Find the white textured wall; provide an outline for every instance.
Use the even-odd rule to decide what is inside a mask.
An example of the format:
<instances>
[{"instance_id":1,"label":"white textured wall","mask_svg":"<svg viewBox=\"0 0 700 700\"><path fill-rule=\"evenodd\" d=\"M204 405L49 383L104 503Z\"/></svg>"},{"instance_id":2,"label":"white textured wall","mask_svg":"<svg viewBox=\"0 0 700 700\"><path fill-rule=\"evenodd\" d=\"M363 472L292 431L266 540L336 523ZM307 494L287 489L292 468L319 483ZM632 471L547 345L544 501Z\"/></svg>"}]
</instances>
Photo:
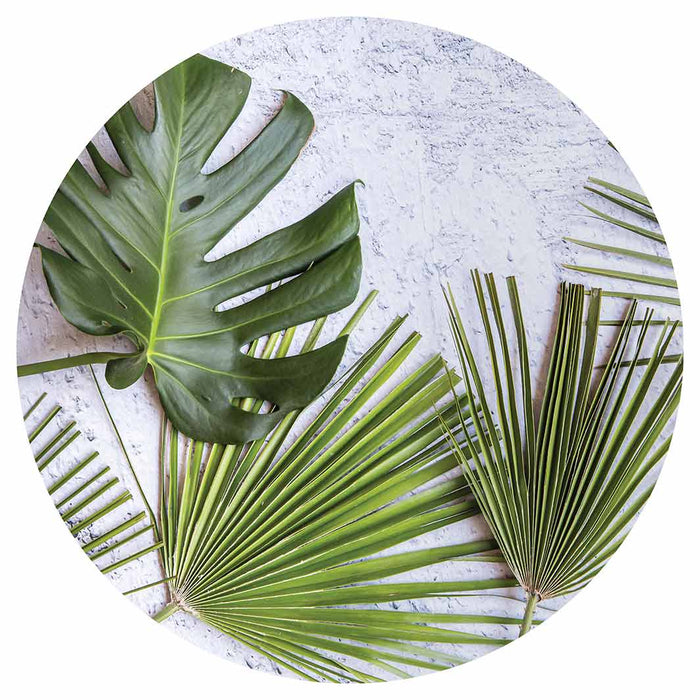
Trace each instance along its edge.
<instances>
[{"instance_id":1,"label":"white textured wall","mask_svg":"<svg viewBox=\"0 0 700 700\"><path fill-rule=\"evenodd\" d=\"M541 358L547 348L558 281L577 277L562 274L561 262L601 260L597 254L572 249L560 240L564 234L602 240L611 230L585 216L576 201L584 197L582 187L589 174L637 188L637 183L607 139L575 105L546 82L515 61L469 39L422 26L381 20L330 19L277 26L228 41L205 51L208 55L248 71L255 80L251 98L242 116L213 156L212 165L240 149L273 114L283 88L294 92L312 109L318 126L307 148L284 182L221 245L219 253L302 217L342 186L359 177L366 185L359 191L364 259L363 291L378 288L382 295L353 337L347 361L351 361L396 314L410 313L409 325L425 336L416 356L425 357L439 350L452 357L439 283L449 281L470 309L469 268L517 276L530 330L528 338L533 358ZM109 464L134 489L88 373L82 368L21 380L21 390L25 407L43 390L65 407L63 422L75 417L85 433L73 457L97 445L101 463ZM19 318L19 355L21 363L126 345L85 336L64 322L51 302L34 253L26 277ZM123 392L104 391L152 502L156 503L159 409L150 375ZM190 618L180 614L164 623L203 648L258 668L270 669L270 663ZM419 602L420 609L465 609L496 613L520 610L501 598ZM155 555L115 573L115 585L124 590L161 578ZM454 563L427 573L440 577L485 576L501 572ZM151 613L163 603L161 593L155 589L133 597L133 602ZM424 538L425 543L456 541L465 534L453 528ZM615 316L624 304L607 301L606 316ZM467 313L466 320L478 338L476 314ZM42 231L39 238L50 241L50 233ZM484 653L474 648L466 656Z\"/></svg>"}]
</instances>

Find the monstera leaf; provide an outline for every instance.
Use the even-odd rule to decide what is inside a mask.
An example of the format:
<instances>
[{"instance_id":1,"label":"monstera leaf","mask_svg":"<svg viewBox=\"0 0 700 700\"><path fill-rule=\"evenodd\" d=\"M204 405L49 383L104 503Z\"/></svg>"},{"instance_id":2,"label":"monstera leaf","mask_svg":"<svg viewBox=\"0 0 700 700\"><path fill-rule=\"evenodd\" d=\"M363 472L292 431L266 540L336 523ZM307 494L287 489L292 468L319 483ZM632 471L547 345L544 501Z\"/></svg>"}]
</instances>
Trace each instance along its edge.
<instances>
[{"instance_id":1,"label":"monstera leaf","mask_svg":"<svg viewBox=\"0 0 700 700\"><path fill-rule=\"evenodd\" d=\"M109 359L105 373L111 386L121 389L135 382L150 364L165 412L178 430L194 438L219 443L241 443L264 436L286 414L309 404L330 381L344 353L345 336L314 351L286 358L260 359L241 351L256 338L336 312L354 301L359 285L361 262L354 185L344 188L309 216L210 263L204 257L234 225L246 216L285 175L314 130L312 114L297 98L288 93L278 114L245 149L211 174L203 174L202 167L246 102L251 78L223 64L197 54L155 80L155 124L147 131L127 102L107 123L106 129L129 174L125 176L106 162L91 143L87 150L107 188L100 188L79 161L69 171L44 217L68 257L42 247L43 268L52 296L64 317L82 331L95 335L125 334L137 346L134 354ZM267 399L276 408L263 416L243 409L239 398ZM221 303L265 286L267 292L222 312L216 309Z\"/></svg>"}]
</instances>

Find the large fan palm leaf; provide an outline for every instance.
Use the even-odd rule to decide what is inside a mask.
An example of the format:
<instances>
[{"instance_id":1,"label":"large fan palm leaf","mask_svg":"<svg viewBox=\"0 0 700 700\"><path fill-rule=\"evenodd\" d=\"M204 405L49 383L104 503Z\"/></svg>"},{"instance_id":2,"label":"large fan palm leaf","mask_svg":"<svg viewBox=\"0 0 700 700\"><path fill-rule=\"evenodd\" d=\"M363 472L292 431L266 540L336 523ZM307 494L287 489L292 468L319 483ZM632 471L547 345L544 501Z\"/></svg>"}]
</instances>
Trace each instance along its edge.
<instances>
[{"instance_id":1,"label":"large fan palm leaf","mask_svg":"<svg viewBox=\"0 0 700 700\"><path fill-rule=\"evenodd\" d=\"M442 546L416 546L416 538L478 515L478 506L462 476L453 472L458 463L442 433L442 423L471 430L479 413L476 407L461 416L450 400L453 377L443 375L441 357L433 356L396 383L397 373L405 369L420 338L414 332L399 340L403 318L396 319L300 424L300 414L288 415L269 437L243 447L214 445L182 440L164 425L161 511L165 569L172 601L155 616L160 621L177 612L189 613L302 676L318 680L363 681L409 675L417 670L445 668L463 660L436 647L442 644L499 646L508 640L487 633L489 624L518 625L519 617L421 612L380 609L384 603L481 592L514 585L513 579L433 580L412 575L409 581L394 578L451 560L477 556L496 547L495 539L466 540ZM287 352L291 332L269 338L262 351L272 355ZM440 624L477 626L471 631L451 629ZM289 437L295 424L306 425L294 440ZM342 332L348 332L362 313L361 309ZM316 335L313 331L304 345L314 344ZM265 410L261 404L251 404L248 410Z\"/></svg>"}]
</instances>

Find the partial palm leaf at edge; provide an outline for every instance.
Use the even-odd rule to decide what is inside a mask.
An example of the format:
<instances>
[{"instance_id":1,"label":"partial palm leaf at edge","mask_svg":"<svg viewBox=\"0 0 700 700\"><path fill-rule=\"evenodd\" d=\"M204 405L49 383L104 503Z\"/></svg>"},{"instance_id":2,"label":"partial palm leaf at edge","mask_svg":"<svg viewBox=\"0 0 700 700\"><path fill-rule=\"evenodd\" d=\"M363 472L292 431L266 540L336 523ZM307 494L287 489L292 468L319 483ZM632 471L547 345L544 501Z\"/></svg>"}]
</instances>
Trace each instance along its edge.
<instances>
[{"instance_id":1,"label":"partial palm leaf at edge","mask_svg":"<svg viewBox=\"0 0 700 700\"><path fill-rule=\"evenodd\" d=\"M133 498L128 489L122 487L119 478L113 475L109 466L94 468L99 452L93 451L62 470L57 477L47 481L46 487L59 514L86 554L104 574L109 574L162 548L157 529L143 510L132 514L125 510ZM28 437L32 447L38 440L40 445L33 453L39 472L45 474L62 454L65 456L82 433L73 419L62 427L55 425L63 409L60 405L54 405L30 431ZM32 419L48 395L44 392L24 414L25 424ZM150 539L150 543L129 554L119 553L121 548L144 537ZM106 565L101 564L108 555L112 555L112 561ZM46 439L46 433L53 425L55 430ZM145 585L149 587L163 582L159 580Z\"/></svg>"},{"instance_id":2,"label":"partial palm leaf at edge","mask_svg":"<svg viewBox=\"0 0 700 700\"><path fill-rule=\"evenodd\" d=\"M162 455L161 529L163 533L165 572L170 581L171 602L154 617L160 622L176 612L189 613L303 678L341 682L404 677L417 670L437 670L459 663L463 659L422 645L442 643L499 646L508 641L477 630L484 625L520 625L520 617L366 609L368 605L453 595L482 594L517 583L512 579L393 582L391 577L463 557L491 552L497 543L491 539L393 552L416 537L477 515L479 510L461 476L448 476L458 464L443 436L441 420L457 430L461 420L451 400L451 380L442 374L442 358L429 358L382 398L378 394L408 362L420 336L413 332L390 352L405 318L398 318L319 402L311 421L290 444L287 439L299 415L287 416L269 437L243 448L188 441L184 452L178 435L164 424ZM267 340L266 353L285 353L284 336ZM476 624L475 633L444 628L440 624ZM448 401L436 417L433 408L447 397ZM472 421L464 415L465 429L471 430Z\"/></svg>"},{"instance_id":3,"label":"partial palm leaf at edge","mask_svg":"<svg viewBox=\"0 0 700 700\"><path fill-rule=\"evenodd\" d=\"M304 355L265 360L247 355L243 349L256 338L342 310L356 298L361 272L359 221L353 184L343 189L306 217L211 262L204 258L239 221L258 205L289 170L310 137L314 124L310 110L290 93L276 116L241 152L210 174L201 169L244 106L251 86L247 74L197 54L154 80L155 122L150 131L140 123L128 102L105 125L112 143L129 172L125 175L107 163L92 143L87 150L107 189L99 187L79 160L69 169L44 218L66 255L39 245L44 273L53 298L64 317L83 332L97 336L122 334L136 345L134 353L96 353L19 367L20 375L100 361L106 362L106 378L113 388L123 388L135 382L150 364L165 411L179 430L197 439L240 444L263 436L286 415L310 403L330 381L344 354L345 336ZM241 410L240 399L266 399L277 406L276 412L258 415ZM222 303L284 279L284 284L226 310L218 310Z\"/></svg>"},{"instance_id":4,"label":"partial palm leaf at edge","mask_svg":"<svg viewBox=\"0 0 700 700\"><path fill-rule=\"evenodd\" d=\"M677 407L680 396L683 360L678 358L668 380L656 380L677 324L664 324L648 362L639 362L652 317L650 310L644 314L636 342L632 337L637 302L633 302L619 331L617 341L599 379L593 380L600 310L600 291L592 290L584 320L586 295L582 286L562 284L556 332L539 417L533 401L526 334L516 282L508 277L508 292L516 331L520 386L519 392L510 357L510 347L493 274L485 277L488 301L479 272L471 273L491 360L499 427L490 419L485 387L454 297L446 292L451 327L466 386L470 409L478 402L484 407L484 422L474 422L474 432L459 442L450 426L444 426L466 478L511 570L528 596L528 617L539 601L575 592L587 584L618 548L632 520L650 494L653 485L638 493L643 481L669 448L670 436L658 444ZM502 451L494 439L497 431L503 436ZM660 389L655 399L649 395L652 387Z\"/></svg>"},{"instance_id":5,"label":"partial palm leaf at edge","mask_svg":"<svg viewBox=\"0 0 700 700\"><path fill-rule=\"evenodd\" d=\"M584 265L564 264L564 269L635 283L643 286L630 292L610 289L602 292L603 296L633 299L680 306L679 297L666 294L655 293L647 287L659 287L663 289L678 289L675 277L642 273L626 267L622 269ZM658 220L652 209L648 199L644 195L603 180L591 177L588 181L597 187L586 186L584 189L612 204L624 213L639 217L656 224ZM575 245L617 255L632 261L639 260L666 268L672 268L671 257L647 253L627 246L613 246L564 236L564 240ZM581 205L598 219L615 227L620 231L627 232L652 240L665 245L665 238L660 232L631 222L624 218L618 218L581 201Z\"/></svg>"}]
</instances>

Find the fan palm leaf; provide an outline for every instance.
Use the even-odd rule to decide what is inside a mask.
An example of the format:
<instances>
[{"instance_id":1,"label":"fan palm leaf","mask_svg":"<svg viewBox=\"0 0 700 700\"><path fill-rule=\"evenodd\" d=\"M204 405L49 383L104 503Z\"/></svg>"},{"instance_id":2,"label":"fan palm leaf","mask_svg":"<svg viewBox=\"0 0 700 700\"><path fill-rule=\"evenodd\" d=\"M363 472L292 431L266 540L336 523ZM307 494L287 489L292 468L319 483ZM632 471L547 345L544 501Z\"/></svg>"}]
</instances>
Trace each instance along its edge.
<instances>
[{"instance_id":1,"label":"fan palm leaf","mask_svg":"<svg viewBox=\"0 0 700 700\"><path fill-rule=\"evenodd\" d=\"M504 616L432 613L376 608L383 603L451 595L479 594L516 584L514 579L392 581L393 577L451 560L492 552L497 546L495 539L468 540L444 546L416 546L417 537L479 515L478 505L461 475L453 473L458 464L442 433L442 424L471 431L478 421L479 409L461 402L461 413L451 400L451 385L457 377L444 375L442 358L435 355L388 389L405 368L420 338L415 332L398 339L405 318L397 318L300 423L294 440L289 435L303 414L287 415L269 437L241 446L224 446L183 439L164 422L162 449L163 482L160 509L164 564L171 600L154 618L160 621L179 611L190 614L305 678L335 681L368 681L409 675L417 670L446 668L463 660L460 656L435 649L437 643L498 646L508 641L488 634L483 625L519 625L523 619ZM267 338L262 351L272 356L287 353L295 329ZM443 624L469 624L478 628L470 632L444 628ZM348 333L363 312L369 298L342 332ZM312 346L318 335L313 329L303 346ZM267 410L260 402L250 402L248 410Z\"/></svg>"},{"instance_id":2,"label":"fan palm leaf","mask_svg":"<svg viewBox=\"0 0 700 700\"><path fill-rule=\"evenodd\" d=\"M453 294L446 292L450 323L466 386L466 410L456 405L464 419L460 441L446 420L445 429L473 493L512 572L528 596L528 608L521 632L528 631L530 615L540 601L572 593L586 585L621 544L630 524L654 487L644 480L668 450L670 438L664 436L680 399L683 359L677 359L667 378L657 378L678 323L664 323L649 360L642 367L638 362L651 328L652 311L646 310L639 326L634 326L637 301L633 301L618 332L616 343L599 376L594 380L601 297L599 290L592 290L588 298L581 285L562 284L556 332L539 415L533 399L526 333L516 281L508 278L508 291L516 335L520 388L512 362L508 335L493 275L471 274L492 367L498 428L488 409L487 391ZM466 422L479 404L484 408L483 421Z\"/></svg>"}]
</instances>

